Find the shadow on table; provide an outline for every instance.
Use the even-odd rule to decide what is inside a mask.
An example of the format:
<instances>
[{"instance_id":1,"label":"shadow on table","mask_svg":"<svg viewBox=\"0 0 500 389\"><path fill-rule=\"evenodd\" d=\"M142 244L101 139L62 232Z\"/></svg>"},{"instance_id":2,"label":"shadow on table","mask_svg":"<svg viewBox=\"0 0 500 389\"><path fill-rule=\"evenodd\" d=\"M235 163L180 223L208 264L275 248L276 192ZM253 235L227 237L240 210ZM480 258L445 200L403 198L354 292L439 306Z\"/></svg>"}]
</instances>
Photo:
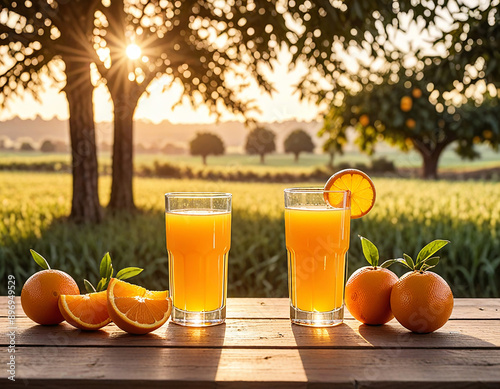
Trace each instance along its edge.
<instances>
[{"instance_id":1,"label":"shadow on table","mask_svg":"<svg viewBox=\"0 0 500 389\"><path fill-rule=\"evenodd\" d=\"M339 326L327 328L310 328L291 324L304 372L309 382L325 381L343 383L347 385L355 380L359 381L372 382L383 380L396 373L399 367L390 365L399 359L404 362L410 354L418 358L413 352L416 349L424 350L419 355L426 355L425 350L429 351L442 349L447 351L469 349L490 349L498 346L478 337L464 334L461 328L453 325L453 320L436 332L428 334L417 334L410 332L394 320L386 325L378 326L372 326L364 325L353 319L347 319Z\"/></svg>"},{"instance_id":2,"label":"shadow on table","mask_svg":"<svg viewBox=\"0 0 500 389\"><path fill-rule=\"evenodd\" d=\"M307 377L308 382L334 382L342 387L352 387L352 382L349 376L348 368L352 363L347 355L347 349L359 346L362 341L358 334L346 322L334 327L308 327L291 324L290 323L306 378Z\"/></svg>"},{"instance_id":3,"label":"shadow on table","mask_svg":"<svg viewBox=\"0 0 500 389\"><path fill-rule=\"evenodd\" d=\"M465 334L457 328L453 328L453 324L454 320L451 320L440 329L432 333L422 334L413 333L403 327L394 319L386 325L378 326L373 326L361 324L356 322L359 326L357 330L360 336L366 341L369 346L376 348L383 348L385 352L390 352L392 356L398 350L409 348L444 349L477 348L485 348L498 347L496 345L477 337Z\"/></svg>"}]
</instances>

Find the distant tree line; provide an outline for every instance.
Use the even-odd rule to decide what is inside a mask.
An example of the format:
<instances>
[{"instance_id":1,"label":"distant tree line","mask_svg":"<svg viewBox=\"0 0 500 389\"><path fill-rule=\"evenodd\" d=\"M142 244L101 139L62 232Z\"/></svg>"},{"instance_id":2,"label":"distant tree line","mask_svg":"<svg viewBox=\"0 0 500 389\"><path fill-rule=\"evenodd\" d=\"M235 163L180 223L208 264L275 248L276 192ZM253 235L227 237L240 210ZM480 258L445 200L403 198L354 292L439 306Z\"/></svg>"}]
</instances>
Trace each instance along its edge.
<instances>
[{"instance_id":1,"label":"distant tree line","mask_svg":"<svg viewBox=\"0 0 500 389\"><path fill-rule=\"evenodd\" d=\"M276 134L271 130L264 127L256 127L248 133L244 147L245 152L250 155L259 155L261 164L265 164L265 156L276 151ZM223 141L218 135L208 132L199 132L190 143L190 154L194 156L201 156L204 165L206 165L208 156L213 155L221 155L225 153L225 146ZM312 153L315 147L311 137L308 133L301 129L298 129L291 132L284 141L284 149L285 153L292 153L295 157L295 161L298 162L301 152Z\"/></svg>"}]
</instances>

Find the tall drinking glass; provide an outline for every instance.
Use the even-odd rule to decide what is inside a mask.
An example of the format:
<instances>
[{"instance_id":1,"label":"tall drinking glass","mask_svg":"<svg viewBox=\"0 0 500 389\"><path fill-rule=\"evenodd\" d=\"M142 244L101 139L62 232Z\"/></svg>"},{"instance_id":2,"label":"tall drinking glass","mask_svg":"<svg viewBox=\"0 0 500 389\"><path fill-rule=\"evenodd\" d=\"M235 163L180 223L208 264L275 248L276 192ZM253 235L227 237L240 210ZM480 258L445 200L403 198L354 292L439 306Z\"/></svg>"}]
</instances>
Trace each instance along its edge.
<instances>
[{"instance_id":1,"label":"tall drinking glass","mask_svg":"<svg viewBox=\"0 0 500 389\"><path fill-rule=\"evenodd\" d=\"M224 323L226 315L227 273L227 262L231 236L231 194L225 193L178 192L166 194L166 243L169 260L169 277L170 291L173 300L172 321L178 324L188 326L209 326Z\"/></svg>"},{"instance_id":2,"label":"tall drinking glass","mask_svg":"<svg viewBox=\"0 0 500 389\"><path fill-rule=\"evenodd\" d=\"M291 321L296 324L321 327L336 325L342 323L344 310L344 292L347 263L346 257L350 238L350 192L344 191L325 191L321 189L291 188L285 190L285 229L288 264L288 275ZM324 198L329 196L330 202L335 202L334 207Z\"/></svg>"}]
</instances>

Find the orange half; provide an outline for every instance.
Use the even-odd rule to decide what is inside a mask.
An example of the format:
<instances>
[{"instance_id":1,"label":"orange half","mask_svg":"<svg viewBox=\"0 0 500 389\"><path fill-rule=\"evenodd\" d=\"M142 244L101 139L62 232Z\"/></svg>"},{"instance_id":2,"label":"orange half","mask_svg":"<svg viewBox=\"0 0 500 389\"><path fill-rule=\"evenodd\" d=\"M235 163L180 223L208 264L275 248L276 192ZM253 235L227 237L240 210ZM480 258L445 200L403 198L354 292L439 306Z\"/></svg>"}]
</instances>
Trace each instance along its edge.
<instances>
[{"instance_id":1,"label":"orange half","mask_svg":"<svg viewBox=\"0 0 500 389\"><path fill-rule=\"evenodd\" d=\"M167 321L170 316L172 308L172 302L168 295L168 291L149 291L142 287L113 278L109 282L107 291L108 303L108 311L111 318L118 327L127 332L135 334L144 334L155 330L160 327Z\"/></svg>"},{"instance_id":2,"label":"orange half","mask_svg":"<svg viewBox=\"0 0 500 389\"><path fill-rule=\"evenodd\" d=\"M351 196L351 219L359 218L367 214L372 208L375 202L376 196L375 186L369 176L365 173L356 169L346 169L336 173L330 177L324 188L325 192L324 195L325 200L335 207L344 197L337 193L329 193L325 191L350 191Z\"/></svg>"},{"instance_id":3,"label":"orange half","mask_svg":"<svg viewBox=\"0 0 500 389\"><path fill-rule=\"evenodd\" d=\"M65 320L72 325L83 330L96 330L101 328L111 322L107 307L107 298L106 291L100 292L81 295L60 295L58 302L59 309Z\"/></svg>"}]
</instances>

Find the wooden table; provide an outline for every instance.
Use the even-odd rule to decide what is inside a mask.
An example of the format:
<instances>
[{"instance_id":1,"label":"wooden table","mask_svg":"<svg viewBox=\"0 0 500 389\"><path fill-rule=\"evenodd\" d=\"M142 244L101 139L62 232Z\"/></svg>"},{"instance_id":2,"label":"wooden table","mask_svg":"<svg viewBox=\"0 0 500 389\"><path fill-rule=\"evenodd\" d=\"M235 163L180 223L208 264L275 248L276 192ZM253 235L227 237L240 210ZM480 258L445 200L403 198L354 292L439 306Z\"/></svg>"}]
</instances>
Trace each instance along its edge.
<instances>
[{"instance_id":1,"label":"wooden table","mask_svg":"<svg viewBox=\"0 0 500 389\"><path fill-rule=\"evenodd\" d=\"M457 299L451 320L434 334L420 335L410 333L393 320L387 325L375 327L362 325L347 314L344 324L331 328L309 328L290 325L288 299L228 298L227 324L209 328L186 328L169 323L149 335L141 336L128 335L112 324L97 332L84 333L66 324L47 327L36 325L24 315L18 298L16 298L16 386L28 384L30 388L44 387L101 388L183 387L264 388L278 387L345 388L423 388L500 387L500 299ZM6 378L6 370L8 337L1 336L2 387L11 383ZM4 335L10 328L7 315L7 297L0 297L0 327Z\"/></svg>"}]
</instances>

